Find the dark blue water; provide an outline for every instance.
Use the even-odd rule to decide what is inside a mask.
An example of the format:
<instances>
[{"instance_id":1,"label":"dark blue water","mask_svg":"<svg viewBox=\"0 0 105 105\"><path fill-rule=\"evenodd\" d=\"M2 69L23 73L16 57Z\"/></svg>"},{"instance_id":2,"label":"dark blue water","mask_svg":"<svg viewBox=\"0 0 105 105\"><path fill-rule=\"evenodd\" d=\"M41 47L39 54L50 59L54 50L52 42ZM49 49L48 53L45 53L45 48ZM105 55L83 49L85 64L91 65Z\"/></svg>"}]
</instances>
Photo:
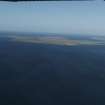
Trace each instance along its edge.
<instances>
[{"instance_id":1,"label":"dark blue water","mask_svg":"<svg viewBox=\"0 0 105 105\"><path fill-rule=\"evenodd\" d=\"M9 40L5 38L1 38L0 41L0 105L105 105L105 46L70 46L72 47L62 46L49 45L39 44L33 44L25 43L13 42L7 41Z\"/></svg>"}]
</instances>

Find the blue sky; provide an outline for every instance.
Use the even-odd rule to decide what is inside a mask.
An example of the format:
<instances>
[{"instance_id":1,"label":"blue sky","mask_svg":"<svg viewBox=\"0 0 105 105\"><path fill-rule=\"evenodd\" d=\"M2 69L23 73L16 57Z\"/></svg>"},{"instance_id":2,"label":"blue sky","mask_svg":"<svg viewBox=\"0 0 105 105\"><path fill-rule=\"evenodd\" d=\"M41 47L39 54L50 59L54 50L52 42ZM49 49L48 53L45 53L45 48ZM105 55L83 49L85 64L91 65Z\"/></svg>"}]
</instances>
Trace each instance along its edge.
<instances>
[{"instance_id":1,"label":"blue sky","mask_svg":"<svg viewBox=\"0 0 105 105\"><path fill-rule=\"evenodd\" d=\"M105 2L101 0L98 0L94 1L83 1L85 2L80 1L76 2L78 1L72 2L74 1L69 2L65 1L57 2L25 2L27 3L22 2L14 3L4 2L0 2L0 31L8 31L27 32L47 32L52 33L71 34L84 34L88 35L92 34L97 35L105 35Z\"/></svg>"}]
</instances>

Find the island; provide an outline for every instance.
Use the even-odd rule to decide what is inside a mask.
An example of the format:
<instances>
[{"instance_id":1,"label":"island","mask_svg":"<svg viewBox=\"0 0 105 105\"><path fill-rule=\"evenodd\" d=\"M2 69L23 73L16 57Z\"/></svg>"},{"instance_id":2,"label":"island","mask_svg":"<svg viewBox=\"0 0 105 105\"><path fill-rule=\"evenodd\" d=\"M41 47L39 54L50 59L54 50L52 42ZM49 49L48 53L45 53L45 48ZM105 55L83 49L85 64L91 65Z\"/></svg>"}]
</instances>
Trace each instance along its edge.
<instances>
[{"instance_id":1,"label":"island","mask_svg":"<svg viewBox=\"0 0 105 105\"><path fill-rule=\"evenodd\" d=\"M30 43L38 43L43 44L58 45L72 46L79 45L105 45L105 37L103 36L88 36L88 38L83 38L79 37L75 39L75 37L68 36L70 37L63 35L65 36L61 35L62 36L58 35L32 35L34 36L30 35L25 36L11 35L13 36L9 36L12 42L13 41L19 42Z\"/></svg>"}]
</instances>

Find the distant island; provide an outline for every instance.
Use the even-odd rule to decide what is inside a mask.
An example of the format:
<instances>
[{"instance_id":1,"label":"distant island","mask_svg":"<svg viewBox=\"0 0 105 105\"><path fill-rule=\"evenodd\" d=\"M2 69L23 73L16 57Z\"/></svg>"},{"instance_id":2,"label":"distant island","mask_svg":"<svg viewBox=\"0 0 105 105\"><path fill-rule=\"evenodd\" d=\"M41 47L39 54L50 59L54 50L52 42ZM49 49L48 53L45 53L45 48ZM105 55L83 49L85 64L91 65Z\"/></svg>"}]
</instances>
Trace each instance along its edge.
<instances>
[{"instance_id":1,"label":"distant island","mask_svg":"<svg viewBox=\"0 0 105 105\"><path fill-rule=\"evenodd\" d=\"M72 46L77 45L105 45L105 37L103 36L88 36L88 37L83 39L83 38L78 36L78 39L77 36L75 40L75 37L67 36L63 35L65 36L61 35L62 36L58 35L36 35L30 36L32 35L23 36L13 35L8 37L12 40L10 41L14 41L28 43L40 43L45 44L60 45Z\"/></svg>"}]
</instances>

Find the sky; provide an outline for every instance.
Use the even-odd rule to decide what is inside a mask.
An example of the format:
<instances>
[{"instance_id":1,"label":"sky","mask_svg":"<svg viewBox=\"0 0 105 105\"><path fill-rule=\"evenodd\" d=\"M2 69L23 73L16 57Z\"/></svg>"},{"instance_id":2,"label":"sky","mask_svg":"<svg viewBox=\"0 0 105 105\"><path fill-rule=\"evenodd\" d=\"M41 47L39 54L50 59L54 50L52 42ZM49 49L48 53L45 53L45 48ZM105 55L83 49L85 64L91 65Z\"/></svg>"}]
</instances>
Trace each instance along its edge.
<instances>
[{"instance_id":1,"label":"sky","mask_svg":"<svg viewBox=\"0 0 105 105\"><path fill-rule=\"evenodd\" d=\"M50 33L69 34L77 34L92 35L90 34L99 35L105 35L105 2L102 0L98 0L94 1L64 1L54 2L56 1L51 2L45 1L47 2L14 2L16 3L8 2L0 2L0 31L4 31L22 32L35 32L46 33L44 32Z\"/></svg>"}]
</instances>

